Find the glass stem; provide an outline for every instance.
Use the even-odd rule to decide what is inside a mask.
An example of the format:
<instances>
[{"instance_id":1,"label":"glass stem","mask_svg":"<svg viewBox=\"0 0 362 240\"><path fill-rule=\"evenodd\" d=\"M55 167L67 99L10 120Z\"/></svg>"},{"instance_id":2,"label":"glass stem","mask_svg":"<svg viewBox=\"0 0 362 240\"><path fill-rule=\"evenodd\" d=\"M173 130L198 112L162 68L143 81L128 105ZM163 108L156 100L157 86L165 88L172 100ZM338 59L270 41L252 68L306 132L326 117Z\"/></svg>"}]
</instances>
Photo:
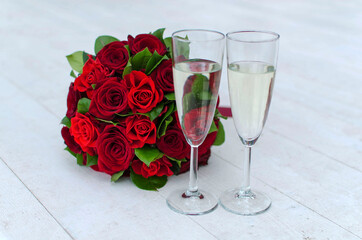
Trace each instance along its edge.
<instances>
[{"instance_id":1,"label":"glass stem","mask_svg":"<svg viewBox=\"0 0 362 240\"><path fill-rule=\"evenodd\" d=\"M198 191L198 182L197 184L198 178L197 174L198 168L198 147L191 146L190 166L190 178L189 183L188 194L190 194L192 195L197 193Z\"/></svg>"},{"instance_id":2,"label":"glass stem","mask_svg":"<svg viewBox=\"0 0 362 240\"><path fill-rule=\"evenodd\" d=\"M249 195L250 193L250 173L251 155L251 148L250 146L246 146L245 149L245 155L243 171L243 181L242 183L240 195Z\"/></svg>"}]
</instances>

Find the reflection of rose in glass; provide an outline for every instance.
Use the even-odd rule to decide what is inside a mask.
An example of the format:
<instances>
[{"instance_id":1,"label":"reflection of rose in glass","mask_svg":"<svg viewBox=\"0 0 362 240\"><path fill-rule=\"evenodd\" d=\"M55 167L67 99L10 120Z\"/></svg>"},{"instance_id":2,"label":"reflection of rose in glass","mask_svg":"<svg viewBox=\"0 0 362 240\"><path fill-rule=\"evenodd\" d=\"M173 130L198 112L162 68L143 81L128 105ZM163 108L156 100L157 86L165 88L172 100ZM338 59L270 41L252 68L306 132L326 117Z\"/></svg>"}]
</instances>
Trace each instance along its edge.
<instances>
[{"instance_id":1,"label":"reflection of rose in glass","mask_svg":"<svg viewBox=\"0 0 362 240\"><path fill-rule=\"evenodd\" d=\"M204 106L199 108L193 109L185 114L184 117L184 123L183 121L184 127L184 132L187 137L193 142L202 140L204 136L206 136L210 124L213 118L213 112L210 112L208 106ZM209 122L207 121L209 118Z\"/></svg>"}]
</instances>

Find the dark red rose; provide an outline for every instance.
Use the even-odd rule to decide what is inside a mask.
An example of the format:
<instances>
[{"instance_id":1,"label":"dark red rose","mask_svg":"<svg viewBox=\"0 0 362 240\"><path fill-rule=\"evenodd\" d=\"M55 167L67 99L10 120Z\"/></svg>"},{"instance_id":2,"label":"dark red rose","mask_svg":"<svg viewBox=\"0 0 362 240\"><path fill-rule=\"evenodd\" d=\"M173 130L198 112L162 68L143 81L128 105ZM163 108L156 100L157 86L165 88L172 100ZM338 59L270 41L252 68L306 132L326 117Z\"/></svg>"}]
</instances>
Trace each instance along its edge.
<instances>
[{"instance_id":1,"label":"dark red rose","mask_svg":"<svg viewBox=\"0 0 362 240\"><path fill-rule=\"evenodd\" d=\"M112 175L117 172L126 170L130 165L131 162L134 157L134 151L131 147L125 135L123 128L119 126L107 125L103 131L100 135L98 139L97 145L98 153L98 166L99 170L108 174Z\"/></svg>"},{"instance_id":2,"label":"dark red rose","mask_svg":"<svg viewBox=\"0 0 362 240\"><path fill-rule=\"evenodd\" d=\"M174 92L173 74L172 69L172 60L170 59L168 60L162 61L162 63L151 73L151 77L155 82L155 84L157 88L161 88L164 92Z\"/></svg>"},{"instance_id":3,"label":"dark red rose","mask_svg":"<svg viewBox=\"0 0 362 240\"><path fill-rule=\"evenodd\" d=\"M161 89L157 89L152 79L148 76L142 72L138 71L132 71L130 74L126 75L124 79L127 87L129 91L128 96L128 104L130 108L131 108L133 112L146 113L152 110L157 104L163 100L163 93Z\"/></svg>"},{"instance_id":4,"label":"dark red rose","mask_svg":"<svg viewBox=\"0 0 362 240\"><path fill-rule=\"evenodd\" d=\"M76 78L74 84L74 88L80 92L86 92L89 99L90 98L91 99L93 93L93 89L92 85L102 81L108 76L109 76L113 73L108 70L108 69L100 63L98 59L94 60L92 56L90 54L89 58L85 64L83 68L83 71L81 75Z\"/></svg>"},{"instance_id":5,"label":"dark red rose","mask_svg":"<svg viewBox=\"0 0 362 240\"><path fill-rule=\"evenodd\" d=\"M74 138L70 133L69 128L64 126L61 131L61 134L65 142L65 143L71 151L77 154L80 154L82 150L80 146L75 142Z\"/></svg>"},{"instance_id":6,"label":"dark red rose","mask_svg":"<svg viewBox=\"0 0 362 240\"><path fill-rule=\"evenodd\" d=\"M182 159L190 156L190 145L187 143L185 138L180 128L173 127L172 128L168 128L164 136L163 136L158 139L157 140L156 144L158 149L168 156L177 159Z\"/></svg>"},{"instance_id":7,"label":"dark red rose","mask_svg":"<svg viewBox=\"0 0 362 240\"><path fill-rule=\"evenodd\" d=\"M140 34L133 38L130 34L128 37L128 41L132 54L135 54L142 51L147 47L152 54L155 50L160 55L164 55L167 51L166 46L156 37L150 34Z\"/></svg>"},{"instance_id":8,"label":"dark red rose","mask_svg":"<svg viewBox=\"0 0 362 240\"><path fill-rule=\"evenodd\" d=\"M126 122L126 134L127 138L130 142L131 147L134 148L142 148L146 143L149 144L154 144L156 141L156 128L155 124L151 121L150 121L149 117L142 115L136 115L138 114L127 117Z\"/></svg>"},{"instance_id":9,"label":"dark red rose","mask_svg":"<svg viewBox=\"0 0 362 240\"><path fill-rule=\"evenodd\" d=\"M92 100L90 105L89 112L94 116L103 119L108 120L112 120L115 113L125 113L129 110L127 97L128 93L127 87L122 83L115 77L110 78L104 83L95 89Z\"/></svg>"},{"instance_id":10,"label":"dark red rose","mask_svg":"<svg viewBox=\"0 0 362 240\"><path fill-rule=\"evenodd\" d=\"M71 83L70 85L68 94L67 99L67 111L66 115L69 119L70 118L74 117L77 109L77 105L79 100L81 97L81 96L80 92L74 89L74 83Z\"/></svg>"},{"instance_id":11,"label":"dark red rose","mask_svg":"<svg viewBox=\"0 0 362 240\"><path fill-rule=\"evenodd\" d=\"M198 166L208 165L208 160L211 154L211 152L209 148L203 155L200 155L199 153L198 160ZM180 174L189 171L190 167L190 160L186 160L188 161L186 162L181 163L181 167L179 173Z\"/></svg>"},{"instance_id":12,"label":"dark red rose","mask_svg":"<svg viewBox=\"0 0 362 240\"><path fill-rule=\"evenodd\" d=\"M88 153L91 155L95 155L96 151L96 143L98 138L99 132L97 128L94 125L88 115L84 115L80 113L77 112L75 116L71 120L70 134L74 137L75 142L78 143L83 151Z\"/></svg>"},{"instance_id":13,"label":"dark red rose","mask_svg":"<svg viewBox=\"0 0 362 240\"><path fill-rule=\"evenodd\" d=\"M213 112L208 111L208 106L204 106L199 108L193 109L184 115L184 130L189 139L196 142L196 141L200 141L205 135L207 132L206 126L207 128L207 123L206 119L212 119L214 114Z\"/></svg>"},{"instance_id":14,"label":"dark red rose","mask_svg":"<svg viewBox=\"0 0 362 240\"><path fill-rule=\"evenodd\" d=\"M122 74L123 71L127 64L129 59L129 55L128 51L123 43L119 41L115 41L115 42L110 43L105 46L98 52L97 57L102 64L111 70L113 70L120 74Z\"/></svg>"},{"instance_id":15,"label":"dark red rose","mask_svg":"<svg viewBox=\"0 0 362 240\"><path fill-rule=\"evenodd\" d=\"M147 178L153 176L169 176L173 175L173 173L170 168L172 167L172 164L165 155L161 158L155 161L151 162L149 166L137 159L132 162L132 168L135 173L139 175L141 175L145 178Z\"/></svg>"}]
</instances>

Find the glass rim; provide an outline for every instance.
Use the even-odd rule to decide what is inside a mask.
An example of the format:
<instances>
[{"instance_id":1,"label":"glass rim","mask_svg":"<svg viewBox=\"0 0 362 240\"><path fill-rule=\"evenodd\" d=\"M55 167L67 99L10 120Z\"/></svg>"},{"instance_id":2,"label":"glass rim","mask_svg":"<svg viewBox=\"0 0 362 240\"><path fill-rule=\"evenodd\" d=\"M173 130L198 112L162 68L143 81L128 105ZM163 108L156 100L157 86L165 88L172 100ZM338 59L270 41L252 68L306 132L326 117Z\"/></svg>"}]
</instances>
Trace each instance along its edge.
<instances>
[{"instance_id":1,"label":"glass rim","mask_svg":"<svg viewBox=\"0 0 362 240\"><path fill-rule=\"evenodd\" d=\"M199 29L182 29L184 30L179 30L172 33L171 37L174 39L177 39L178 41L189 42L203 42L218 41L222 40L226 38L226 35L221 32L215 30ZM182 32L204 32L215 33L217 37L215 39L203 40L191 40L185 39L179 36L177 36L175 35Z\"/></svg>"},{"instance_id":2,"label":"glass rim","mask_svg":"<svg viewBox=\"0 0 362 240\"><path fill-rule=\"evenodd\" d=\"M250 30L245 30L241 31L237 31L229 32L226 34L226 38L230 40L239 42L248 43L259 43L272 42L277 41L280 37L280 35L278 33L270 31ZM271 38L267 38L263 40L241 40L231 36L235 34L239 34L241 33L260 33L265 34L271 36Z\"/></svg>"}]
</instances>

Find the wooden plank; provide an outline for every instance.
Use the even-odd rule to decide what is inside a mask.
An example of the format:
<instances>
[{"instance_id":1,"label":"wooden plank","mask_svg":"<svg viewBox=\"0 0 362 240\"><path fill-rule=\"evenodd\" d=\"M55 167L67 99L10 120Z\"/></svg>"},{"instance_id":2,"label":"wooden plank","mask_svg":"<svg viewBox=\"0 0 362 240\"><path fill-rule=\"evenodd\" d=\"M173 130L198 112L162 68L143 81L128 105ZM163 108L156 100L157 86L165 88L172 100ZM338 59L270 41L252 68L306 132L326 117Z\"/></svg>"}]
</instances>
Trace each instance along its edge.
<instances>
[{"instance_id":1,"label":"wooden plank","mask_svg":"<svg viewBox=\"0 0 362 240\"><path fill-rule=\"evenodd\" d=\"M4 164L3 159L0 158L0 180L3 184L0 185L0 239L23 239L31 233L31 239L49 239L56 240L54 239L64 240L73 239L58 223L53 217L27 188L8 167Z\"/></svg>"},{"instance_id":2,"label":"wooden plank","mask_svg":"<svg viewBox=\"0 0 362 240\"><path fill-rule=\"evenodd\" d=\"M253 148L253 152L252 169L251 174L264 183L275 188L282 193L299 203L309 208L328 219L334 223L346 229L357 236L362 236L362 231L361 224L359 219L362 219L362 206L360 200L362 197L362 175L359 171L332 160L328 157L308 147L306 147L282 137L277 133L270 131L266 129L265 132ZM238 168L241 168L243 157L243 148L234 128L231 123L233 119L228 119L225 125L225 130L228 137L224 145L220 147L216 147L214 153L223 159L229 162Z\"/></svg>"}]
</instances>

